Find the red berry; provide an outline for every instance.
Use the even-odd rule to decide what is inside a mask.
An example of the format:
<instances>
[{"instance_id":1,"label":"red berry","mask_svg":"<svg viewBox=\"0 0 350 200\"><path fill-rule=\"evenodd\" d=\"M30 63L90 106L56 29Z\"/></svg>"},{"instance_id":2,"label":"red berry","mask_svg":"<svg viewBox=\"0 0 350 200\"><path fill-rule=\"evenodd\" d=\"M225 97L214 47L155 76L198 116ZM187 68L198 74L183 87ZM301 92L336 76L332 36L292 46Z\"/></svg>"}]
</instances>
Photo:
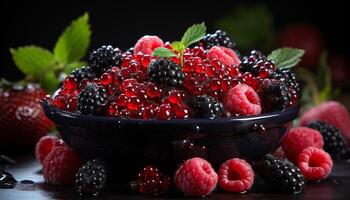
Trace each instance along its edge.
<instances>
[{"instance_id":1,"label":"red berry","mask_svg":"<svg viewBox=\"0 0 350 200\"><path fill-rule=\"evenodd\" d=\"M227 160L226 162L221 165L218 173L219 175L219 184L222 189L229 192L242 192L250 189L252 186L254 182L254 171L253 171L251 166L245 161L241 159L235 158L233 159Z\"/></svg>"},{"instance_id":2,"label":"red berry","mask_svg":"<svg viewBox=\"0 0 350 200\"><path fill-rule=\"evenodd\" d=\"M64 81L63 84L64 88L68 89L69 90L77 89L78 85L77 80L76 78L72 76L68 76Z\"/></svg>"},{"instance_id":3,"label":"red berry","mask_svg":"<svg viewBox=\"0 0 350 200\"><path fill-rule=\"evenodd\" d=\"M134 110L132 111L138 110L138 109L142 104L141 99L139 97L135 96L131 96L128 100L126 104L126 105L129 110Z\"/></svg>"},{"instance_id":4,"label":"red berry","mask_svg":"<svg viewBox=\"0 0 350 200\"><path fill-rule=\"evenodd\" d=\"M241 61L240 60L236 53L231 49L224 47L214 46L209 50L207 54L207 58L212 61L216 59L218 59L222 64L229 65L239 65Z\"/></svg>"},{"instance_id":5,"label":"red berry","mask_svg":"<svg viewBox=\"0 0 350 200\"><path fill-rule=\"evenodd\" d=\"M151 36L145 35L147 36L144 36L138 40L134 47L134 54L136 55L139 53L151 55L155 49L164 45L164 43L159 37L155 36Z\"/></svg>"},{"instance_id":6,"label":"red berry","mask_svg":"<svg viewBox=\"0 0 350 200\"><path fill-rule=\"evenodd\" d=\"M101 84L107 86L111 84L113 80L112 76L110 76L112 75L108 73L104 73L104 75L103 73L100 79L101 80Z\"/></svg>"},{"instance_id":7,"label":"red berry","mask_svg":"<svg viewBox=\"0 0 350 200\"><path fill-rule=\"evenodd\" d=\"M160 171L156 168L151 166L146 166L138 175L138 189L140 193L145 194L155 195L156 196L163 193L167 192L170 186L170 178L159 172Z\"/></svg>"},{"instance_id":8,"label":"red berry","mask_svg":"<svg viewBox=\"0 0 350 200\"><path fill-rule=\"evenodd\" d=\"M115 102L111 102L108 107L107 110L107 116L112 116L110 117L114 116L118 116L118 104Z\"/></svg>"},{"instance_id":9,"label":"red berry","mask_svg":"<svg viewBox=\"0 0 350 200\"><path fill-rule=\"evenodd\" d=\"M299 127L295 128L291 128L282 143L282 147L285 154L287 158L291 161L296 164L298 159L299 154L305 149L309 147L323 148L324 143L322 135L317 131L317 130L305 127Z\"/></svg>"},{"instance_id":10,"label":"red berry","mask_svg":"<svg viewBox=\"0 0 350 200\"><path fill-rule=\"evenodd\" d=\"M254 90L254 89L247 85L243 84L239 84L229 90L224 101L224 106L232 113L239 113L239 114L244 116L251 115L259 115L261 112L261 108L260 99L258 95Z\"/></svg>"},{"instance_id":11,"label":"red berry","mask_svg":"<svg viewBox=\"0 0 350 200\"><path fill-rule=\"evenodd\" d=\"M69 99L66 106L66 110L71 111L69 112L73 112L77 110L77 98L75 97L73 97Z\"/></svg>"},{"instance_id":12,"label":"red berry","mask_svg":"<svg viewBox=\"0 0 350 200\"><path fill-rule=\"evenodd\" d=\"M141 59L141 63L144 68L147 69L149 64L151 60L151 56L146 54L147 55L143 55L143 57Z\"/></svg>"},{"instance_id":13,"label":"red berry","mask_svg":"<svg viewBox=\"0 0 350 200\"><path fill-rule=\"evenodd\" d=\"M169 92L168 101L172 104L180 104L185 97L185 95L182 91L178 90L172 90Z\"/></svg>"},{"instance_id":14,"label":"red berry","mask_svg":"<svg viewBox=\"0 0 350 200\"><path fill-rule=\"evenodd\" d=\"M125 92L125 89L129 86L133 86L137 84L138 82L136 79L132 78L128 79L125 79L121 84L119 88L119 89L121 92Z\"/></svg>"},{"instance_id":15,"label":"red berry","mask_svg":"<svg viewBox=\"0 0 350 200\"><path fill-rule=\"evenodd\" d=\"M184 105L179 105L181 106L176 106L175 111L175 117L178 119L185 119L189 118L189 112L190 112L188 107Z\"/></svg>"},{"instance_id":16,"label":"red berry","mask_svg":"<svg viewBox=\"0 0 350 200\"><path fill-rule=\"evenodd\" d=\"M43 136L37 143L35 147L35 151L36 159L42 164L47 156L55 146L64 146L64 145L63 141L54 136Z\"/></svg>"},{"instance_id":17,"label":"red berry","mask_svg":"<svg viewBox=\"0 0 350 200\"><path fill-rule=\"evenodd\" d=\"M75 176L82 164L82 162L79 157L75 154L71 148L64 146L55 146L52 150L47 156L43 164L43 175L46 182L56 185L70 185L74 183Z\"/></svg>"},{"instance_id":18,"label":"red berry","mask_svg":"<svg viewBox=\"0 0 350 200\"><path fill-rule=\"evenodd\" d=\"M327 178L331 171L333 166L333 162L329 154L323 150L318 148L312 147L308 147L301 152L298 157L298 166L300 169L303 175L307 180L314 181L322 180L326 178Z\"/></svg>"},{"instance_id":19,"label":"red berry","mask_svg":"<svg viewBox=\"0 0 350 200\"><path fill-rule=\"evenodd\" d=\"M117 97L116 102L116 104L121 107L126 107L126 103L128 102L128 98L125 94L121 94Z\"/></svg>"},{"instance_id":20,"label":"red berry","mask_svg":"<svg viewBox=\"0 0 350 200\"><path fill-rule=\"evenodd\" d=\"M146 93L148 97L152 98L156 98L161 96L162 90L156 86L156 85L152 83L148 83L146 87Z\"/></svg>"},{"instance_id":21,"label":"red berry","mask_svg":"<svg viewBox=\"0 0 350 200\"><path fill-rule=\"evenodd\" d=\"M178 168L174 177L175 186L181 190L185 195L190 196L196 196L200 197L208 195L215 189L218 181L218 175L214 170L209 162L201 158L195 157L197 158L192 158L188 160Z\"/></svg>"},{"instance_id":22,"label":"red berry","mask_svg":"<svg viewBox=\"0 0 350 200\"><path fill-rule=\"evenodd\" d=\"M167 120L171 119L172 115L172 110L170 104L164 103L166 104L162 104L158 107L157 112L157 118L161 120Z\"/></svg>"}]
</instances>

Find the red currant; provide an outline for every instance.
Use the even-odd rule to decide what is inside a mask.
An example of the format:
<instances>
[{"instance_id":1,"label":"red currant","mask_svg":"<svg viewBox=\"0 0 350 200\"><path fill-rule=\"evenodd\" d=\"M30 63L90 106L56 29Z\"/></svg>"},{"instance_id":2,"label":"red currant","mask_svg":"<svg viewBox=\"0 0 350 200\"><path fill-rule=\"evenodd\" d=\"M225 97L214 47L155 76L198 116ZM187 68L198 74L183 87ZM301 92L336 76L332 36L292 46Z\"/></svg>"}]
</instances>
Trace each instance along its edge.
<instances>
[{"instance_id":1,"label":"red currant","mask_svg":"<svg viewBox=\"0 0 350 200\"><path fill-rule=\"evenodd\" d=\"M72 76L68 76L64 81L63 83L64 87L65 88L69 90L77 89L78 85L77 80L76 78Z\"/></svg>"}]
</instances>

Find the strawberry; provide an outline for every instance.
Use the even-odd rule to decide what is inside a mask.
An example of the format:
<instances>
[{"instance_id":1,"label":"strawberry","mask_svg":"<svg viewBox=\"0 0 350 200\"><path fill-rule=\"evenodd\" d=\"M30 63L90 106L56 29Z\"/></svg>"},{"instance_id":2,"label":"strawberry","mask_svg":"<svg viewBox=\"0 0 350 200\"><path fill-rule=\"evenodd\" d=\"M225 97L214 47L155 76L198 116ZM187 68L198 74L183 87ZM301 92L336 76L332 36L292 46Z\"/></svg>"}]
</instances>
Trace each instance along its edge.
<instances>
[{"instance_id":1,"label":"strawberry","mask_svg":"<svg viewBox=\"0 0 350 200\"><path fill-rule=\"evenodd\" d=\"M0 87L0 150L6 150L10 147L12 151L14 147L22 149L24 148L33 147L39 139L41 137L47 134L53 126L53 124L45 115L42 109L40 102L46 95L45 91L39 86L35 84L29 84L19 87L12 87L8 88Z\"/></svg>"}]
</instances>

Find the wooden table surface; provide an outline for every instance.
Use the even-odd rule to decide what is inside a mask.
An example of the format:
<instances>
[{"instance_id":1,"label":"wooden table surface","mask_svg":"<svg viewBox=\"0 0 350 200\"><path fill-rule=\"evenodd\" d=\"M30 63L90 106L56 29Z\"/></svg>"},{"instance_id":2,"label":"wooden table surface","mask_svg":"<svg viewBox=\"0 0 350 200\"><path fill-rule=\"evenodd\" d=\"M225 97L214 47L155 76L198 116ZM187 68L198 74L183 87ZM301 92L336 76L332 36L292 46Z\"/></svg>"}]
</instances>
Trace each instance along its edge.
<instances>
[{"instance_id":1,"label":"wooden table surface","mask_svg":"<svg viewBox=\"0 0 350 200\"><path fill-rule=\"evenodd\" d=\"M243 194L215 193L203 199L208 199L253 200L257 199L262 200L272 199L281 200L295 199L312 200L350 200L350 162L340 161L342 162L336 162L331 175L327 180L317 183L311 183L307 185L303 193L297 196L267 192L262 180L257 179L254 185L253 191ZM0 189L0 200L20 200L24 199L33 200L56 199L83 199L76 193L72 187L59 187L45 184L41 173L41 166L37 163L32 155L28 155L26 156L20 156L15 158L17 162L15 165L6 166L6 170L11 173L18 181L25 180L31 180L35 182L34 184L24 184L18 183L14 189ZM158 197L124 194L120 192L113 191L113 188L105 191L96 199L121 199L125 200L138 199L186 199L180 195L171 195Z\"/></svg>"}]
</instances>

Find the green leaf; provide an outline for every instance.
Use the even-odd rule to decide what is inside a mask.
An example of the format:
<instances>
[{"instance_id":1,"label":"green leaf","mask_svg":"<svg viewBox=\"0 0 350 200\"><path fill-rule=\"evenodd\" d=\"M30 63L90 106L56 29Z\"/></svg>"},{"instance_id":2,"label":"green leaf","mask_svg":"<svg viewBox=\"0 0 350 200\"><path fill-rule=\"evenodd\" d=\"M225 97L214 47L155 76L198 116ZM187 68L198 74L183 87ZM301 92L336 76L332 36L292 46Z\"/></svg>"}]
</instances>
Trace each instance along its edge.
<instances>
[{"instance_id":1,"label":"green leaf","mask_svg":"<svg viewBox=\"0 0 350 200\"><path fill-rule=\"evenodd\" d=\"M82 61L78 62L75 62L67 64L64 68L64 72L67 74L70 74L74 69L79 68L83 66L86 66L87 64L86 62Z\"/></svg>"},{"instance_id":2,"label":"green leaf","mask_svg":"<svg viewBox=\"0 0 350 200\"><path fill-rule=\"evenodd\" d=\"M268 57L268 59L273 60L277 68L290 68L296 66L300 61L302 56L304 55L305 51L300 49L290 48L281 48L273 51Z\"/></svg>"},{"instance_id":3,"label":"green leaf","mask_svg":"<svg viewBox=\"0 0 350 200\"><path fill-rule=\"evenodd\" d=\"M74 62L78 61L86 54L90 41L91 32L89 22L89 16L87 12L85 14L72 22L64 31L59 38L54 48L54 53L55 57L61 64L65 64Z\"/></svg>"},{"instance_id":4,"label":"green leaf","mask_svg":"<svg viewBox=\"0 0 350 200\"><path fill-rule=\"evenodd\" d=\"M268 52L273 48L275 40L275 34L273 26L273 17L268 8L264 3L260 3L255 5L245 5L237 6L231 11L227 15L215 22L214 26L219 29L225 30L228 34L237 44L239 48L243 50L248 51L252 49L258 49L263 51Z\"/></svg>"},{"instance_id":5,"label":"green leaf","mask_svg":"<svg viewBox=\"0 0 350 200\"><path fill-rule=\"evenodd\" d=\"M179 52L183 52L186 48L186 47L183 43L182 41L175 41L171 43L171 45L173 48L175 50Z\"/></svg>"},{"instance_id":6,"label":"green leaf","mask_svg":"<svg viewBox=\"0 0 350 200\"><path fill-rule=\"evenodd\" d=\"M167 48L161 47L157 47L159 48L156 48L153 52L152 56L157 56L167 58L177 56L177 54L176 54L171 50Z\"/></svg>"},{"instance_id":7,"label":"green leaf","mask_svg":"<svg viewBox=\"0 0 350 200\"><path fill-rule=\"evenodd\" d=\"M54 56L53 56L51 52L41 47L40 47L32 45L28 46L20 47L17 49L10 49L11 54L14 61L17 67L25 74L30 76L34 78L39 78L42 73L49 70L55 62Z\"/></svg>"},{"instance_id":8,"label":"green leaf","mask_svg":"<svg viewBox=\"0 0 350 200\"><path fill-rule=\"evenodd\" d=\"M40 85L49 93L53 93L57 88L59 84L59 80L58 79L53 71L51 71L47 73L40 79Z\"/></svg>"},{"instance_id":9,"label":"green leaf","mask_svg":"<svg viewBox=\"0 0 350 200\"><path fill-rule=\"evenodd\" d=\"M197 24L193 25L187 29L182 38L181 41L185 47L186 47L200 40L205 36L206 32L206 27L204 23L204 22L200 24Z\"/></svg>"}]
</instances>

